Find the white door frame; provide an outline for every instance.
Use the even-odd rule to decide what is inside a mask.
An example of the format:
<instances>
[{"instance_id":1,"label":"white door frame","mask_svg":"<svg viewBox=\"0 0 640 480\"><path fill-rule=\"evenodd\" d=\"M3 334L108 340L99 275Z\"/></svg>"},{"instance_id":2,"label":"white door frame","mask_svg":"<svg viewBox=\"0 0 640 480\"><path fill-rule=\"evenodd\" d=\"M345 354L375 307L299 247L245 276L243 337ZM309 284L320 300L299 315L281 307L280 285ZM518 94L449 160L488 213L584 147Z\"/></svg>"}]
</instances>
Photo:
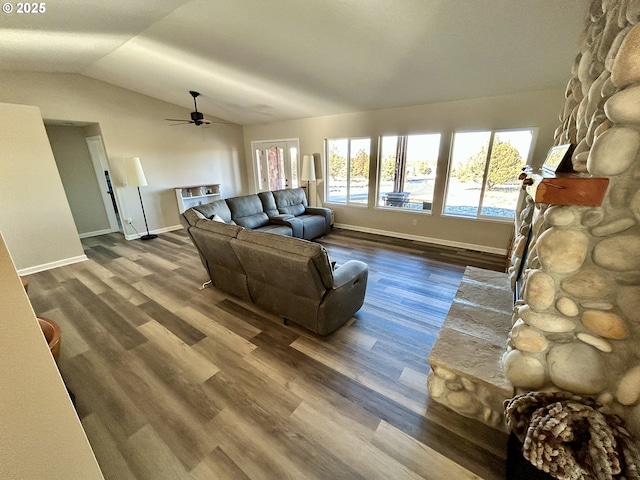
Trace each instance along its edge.
<instances>
[{"instance_id":1,"label":"white door frame","mask_svg":"<svg viewBox=\"0 0 640 480\"><path fill-rule=\"evenodd\" d=\"M260 170L256 153L257 150L264 152L270 147L275 146L283 147L284 157L284 163L286 188L291 188L299 178L300 151L299 146L299 139L286 139L255 141L251 141L255 191L262 191L269 190L268 180L269 181L268 175L265 176L266 172ZM296 152L296 159L291 159L291 150L293 147ZM292 164L296 166L296 171L292 173ZM260 184L264 186L260 190Z\"/></svg>"},{"instance_id":2,"label":"white door frame","mask_svg":"<svg viewBox=\"0 0 640 480\"><path fill-rule=\"evenodd\" d=\"M85 137L96 176L109 223L111 232L122 231L121 222L119 223L114 210L108 186L104 172L109 172L108 160L101 135ZM118 207L118 212L122 211L114 191L114 198Z\"/></svg>"}]
</instances>

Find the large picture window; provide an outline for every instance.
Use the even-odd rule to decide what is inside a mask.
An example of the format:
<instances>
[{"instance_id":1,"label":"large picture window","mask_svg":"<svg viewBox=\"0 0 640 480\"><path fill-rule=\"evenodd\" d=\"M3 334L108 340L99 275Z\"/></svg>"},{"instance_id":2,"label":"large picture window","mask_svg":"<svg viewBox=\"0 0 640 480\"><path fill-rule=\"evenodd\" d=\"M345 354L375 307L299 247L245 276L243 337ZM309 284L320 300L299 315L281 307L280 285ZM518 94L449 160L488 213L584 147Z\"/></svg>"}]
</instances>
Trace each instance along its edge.
<instances>
[{"instance_id":1,"label":"large picture window","mask_svg":"<svg viewBox=\"0 0 640 480\"><path fill-rule=\"evenodd\" d=\"M370 138L340 139L330 139L326 140L327 178L327 202L347 204L368 204L370 152L371 142Z\"/></svg>"},{"instance_id":2,"label":"large picture window","mask_svg":"<svg viewBox=\"0 0 640 480\"><path fill-rule=\"evenodd\" d=\"M452 153L450 159L446 195L443 210L444 215L478 218L486 218L511 221L514 217L521 188L518 176L528 160L533 137L533 130L458 132L454 134Z\"/></svg>"},{"instance_id":3,"label":"large picture window","mask_svg":"<svg viewBox=\"0 0 640 480\"><path fill-rule=\"evenodd\" d=\"M378 193L377 206L382 207L431 211L432 205L437 162L440 145L441 134L425 134L423 135L395 136L383 136L380 141L379 158Z\"/></svg>"}]
</instances>

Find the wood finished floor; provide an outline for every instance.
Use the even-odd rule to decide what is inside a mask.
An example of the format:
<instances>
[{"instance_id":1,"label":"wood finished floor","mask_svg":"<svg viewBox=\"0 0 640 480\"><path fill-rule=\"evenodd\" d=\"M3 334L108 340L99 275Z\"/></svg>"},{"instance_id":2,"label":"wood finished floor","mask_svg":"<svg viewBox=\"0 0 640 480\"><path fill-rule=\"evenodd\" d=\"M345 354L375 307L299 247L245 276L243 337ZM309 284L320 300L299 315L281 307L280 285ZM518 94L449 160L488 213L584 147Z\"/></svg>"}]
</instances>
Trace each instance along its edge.
<instances>
[{"instance_id":1,"label":"wood finished floor","mask_svg":"<svg viewBox=\"0 0 640 480\"><path fill-rule=\"evenodd\" d=\"M504 258L430 246L354 232L336 231L321 240L338 264L352 258L369 263L369 280L365 304L352 320L331 336L322 338L294 325L285 326L279 318L213 288L198 290L207 277L195 250L184 230L162 234L154 241L125 241L118 233L82 240L89 261L30 275L29 297L37 314L57 320L63 331L59 369L75 399L78 413L106 480L159 479L505 479L506 435L455 414L429 399L425 381L429 368L427 358L468 263L500 271Z\"/></svg>"}]
</instances>

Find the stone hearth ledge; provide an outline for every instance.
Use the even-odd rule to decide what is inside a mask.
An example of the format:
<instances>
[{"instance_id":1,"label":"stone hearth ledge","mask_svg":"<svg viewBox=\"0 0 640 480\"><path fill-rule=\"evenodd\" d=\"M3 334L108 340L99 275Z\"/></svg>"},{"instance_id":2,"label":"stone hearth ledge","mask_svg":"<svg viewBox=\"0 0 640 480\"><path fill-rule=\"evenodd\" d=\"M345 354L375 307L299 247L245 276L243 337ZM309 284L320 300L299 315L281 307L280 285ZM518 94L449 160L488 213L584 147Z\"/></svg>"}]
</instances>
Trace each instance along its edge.
<instances>
[{"instance_id":1,"label":"stone hearth ledge","mask_svg":"<svg viewBox=\"0 0 640 480\"><path fill-rule=\"evenodd\" d=\"M501 358L505 350L505 342L511 328L511 320L513 309L513 294L508 274L467 266L458 291L429 356L429 361L432 369L428 377L428 389L432 399L464 416L478 420L495 428L506 431L503 402L514 396L514 388L504 374L501 362Z\"/></svg>"}]
</instances>

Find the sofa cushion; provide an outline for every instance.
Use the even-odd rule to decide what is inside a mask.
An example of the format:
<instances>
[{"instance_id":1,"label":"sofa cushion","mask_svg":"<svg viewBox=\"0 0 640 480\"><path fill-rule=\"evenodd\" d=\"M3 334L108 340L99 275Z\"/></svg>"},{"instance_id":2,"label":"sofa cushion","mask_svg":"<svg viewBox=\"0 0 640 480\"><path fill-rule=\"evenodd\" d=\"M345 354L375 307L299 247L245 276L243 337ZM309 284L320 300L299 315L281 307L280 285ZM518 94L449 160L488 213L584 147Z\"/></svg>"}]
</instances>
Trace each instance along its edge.
<instances>
[{"instance_id":1,"label":"sofa cushion","mask_svg":"<svg viewBox=\"0 0 640 480\"><path fill-rule=\"evenodd\" d=\"M285 214L291 214L295 216L302 215L305 211L307 204L306 196L303 189L299 188L278 190L272 192L275 202L279 212Z\"/></svg>"},{"instance_id":2,"label":"sofa cushion","mask_svg":"<svg viewBox=\"0 0 640 480\"><path fill-rule=\"evenodd\" d=\"M226 223L235 224L232 219L231 212L225 200L221 199L210 203L196 206L192 207L192 208L206 217L206 218L211 219L214 215L218 215Z\"/></svg>"},{"instance_id":3,"label":"sofa cushion","mask_svg":"<svg viewBox=\"0 0 640 480\"><path fill-rule=\"evenodd\" d=\"M238 226L205 219L199 221L196 225L188 230L204 261L205 266L215 287L245 299L250 300L246 274L229 242L244 228Z\"/></svg>"},{"instance_id":4,"label":"sofa cushion","mask_svg":"<svg viewBox=\"0 0 640 480\"><path fill-rule=\"evenodd\" d=\"M258 195L248 195L225 199L230 210L233 219L235 223L249 229L255 229L269 224L269 218L263 210L262 202Z\"/></svg>"},{"instance_id":5,"label":"sofa cushion","mask_svg":"<svg viewBox=\"0 0 640 480\"><path fill-rule=\"evenodd\" d=\"M326 249L320 244L301 239L280 236L275 238L273 236L262 233L249 230L244 230L239 232L236 238L240 241L266 247L273 251L279 251L283 258L294 256L306 257L313 264L319 275L325 288L331 288L333 285L333 274ZM272 273L271 269L265 269L265 275L267 276Z\"/></svg>"},{"instance_id":6,"label":"sofa cushion","mask_svg":"<svg viewBox=\"0 0 640 480\"><path fill-rule=\"evenodd\" d=\"M276 216L280 214L276 205L274 197L272 191L267 191L265 192L259 192L258 195L263 205L263 211L270 217Z\"/></svg>"},{"instance_id":7,"label":"sofa cushion","mask_svg":"<svg viewBox=\"0 0 640 480\"><path fill-rule=\"evenodd\" d=\"M318 215L312 215L305 214L295 217L302 222L303 226L303 231L302 238L307 239L312 239L320 237L326 234L326 222L325 217Z\"/></svg>"},{"instance_id":8,"label":"sofa cushion","mask_svg":"<svg viewBox=\"0 0 640 480\"><path fill-rule=\"evenodd\" d=\"M207 219L205 219L197 222L196 226L197 228L232 238L235 238L240 231L243 230L243 227L236 225L232 225Z\"/></svg>"},{"instance_id":9,"label":"sofa cushion","mask_svg":"<svg viewBox=\"0 0 640 480\"><path fill-rule=\"evenodd\" d=\"M255 231L274 234L278 234L283 236L292 237L293 235L293 231L291 227L287 225L277 224L270 224L254 229Z\"/></svg>"}]
</instances>

